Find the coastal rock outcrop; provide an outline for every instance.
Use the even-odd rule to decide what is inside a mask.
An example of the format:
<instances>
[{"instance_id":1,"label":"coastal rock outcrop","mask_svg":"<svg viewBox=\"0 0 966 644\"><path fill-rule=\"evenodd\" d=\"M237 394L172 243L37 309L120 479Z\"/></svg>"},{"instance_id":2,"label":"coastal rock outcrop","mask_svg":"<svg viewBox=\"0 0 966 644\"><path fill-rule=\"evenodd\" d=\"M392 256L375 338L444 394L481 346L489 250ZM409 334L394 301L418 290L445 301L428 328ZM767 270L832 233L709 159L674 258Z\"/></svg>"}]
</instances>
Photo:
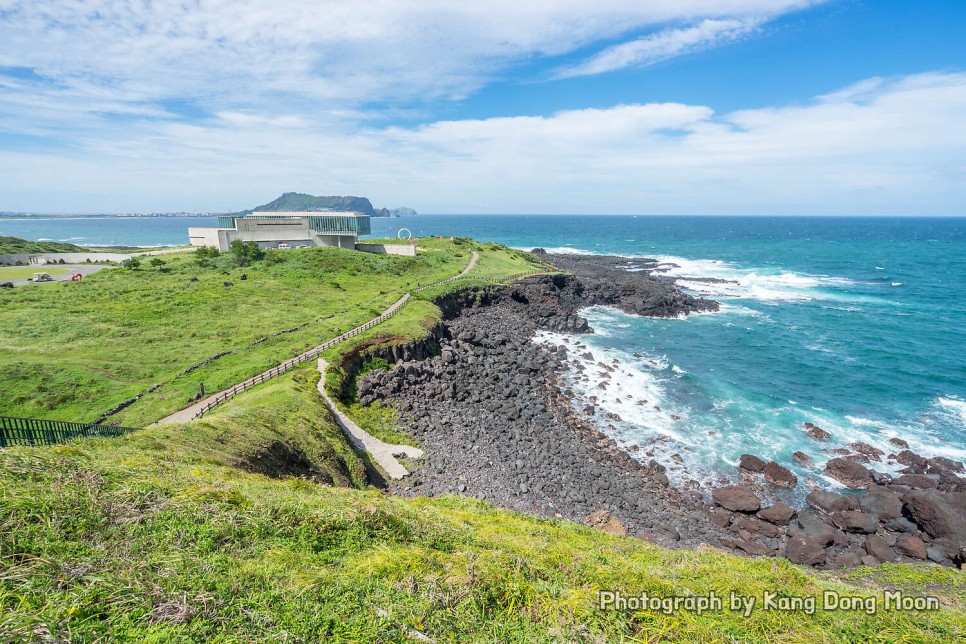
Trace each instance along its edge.
<instances>
[{"instance_id":1,"label":"coastal rock outcrop","mask_svg":"<svg viewBox=\"0 0 966 644\"><path fill-rule=\"evenodd\" d=\"M564 518L671 547L695 547L700 544L721 545L752 556L782 556L808 566L835 567L929 560L947 565L966 562L966 481L961 463L947 459L927 459L905 448L895 456L863 443L828 450L839 455L827 462L824 472L847 487L839 493L813 488L801 510L773 500L792 498L798 479L780 463L742 454L738 465L742 483L708 490L673 487L664 467L635 445L623 450L594 424L620 421L615 413L605 417L599 403L614 396L606 390L579 404L575 393L560 376L569 365L568 354L587 350L580 343L555 346L530 342L537 329L579 334L593 332L578 311L596 303L666 317L706 310L713 304L677 293L671 283L615 268L616 264L595 258L566 260L574 276L535 277L503 287L474 288L451 294L437 301L445 318L426 338L412 343L372 348L366 357L382 357L390 368L372 370L355 381L355 394L363 405L379 400L398 410L401 427L417 438L427 457L408 480L390 483L394 492L406 495L462 494L539 516ZM863 465L883 461L893 470L906 467L896 479ZM814 440L829 440L831 434L808 422L804 429ZM343 367L352 372L365 361L357 354ZM607 284L611 271L635 277ZM617 365L599 363L596 367L609 374ZM811 461L794 456L795 460L811 468ZM627 405L648 403L627 399Z\"/></svg>"},{"instance_id":2,"label":"coastal rock outcrop","mask_svg":"<svg viewBox=\"0 0 966 644\"><path fill-rule=\"evenodd\" d=\"M844 457L840 457L829 460L825 467L825 472L830 476L845 485L851 488L866 488L873 483L872 473L869 469L854 461Z\"/></svg>"}]
</instances>

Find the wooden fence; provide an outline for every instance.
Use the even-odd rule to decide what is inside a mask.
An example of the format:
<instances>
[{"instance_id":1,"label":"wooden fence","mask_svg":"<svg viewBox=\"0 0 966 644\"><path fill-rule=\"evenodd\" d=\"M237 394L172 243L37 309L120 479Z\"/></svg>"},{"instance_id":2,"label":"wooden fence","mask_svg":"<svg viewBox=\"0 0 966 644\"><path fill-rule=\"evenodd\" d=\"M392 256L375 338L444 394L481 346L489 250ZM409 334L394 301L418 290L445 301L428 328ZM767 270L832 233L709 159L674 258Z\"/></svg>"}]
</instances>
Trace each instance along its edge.
<instances>
[{"instance_id":1,"label":"wooden fence","mask_svg":"<svg viewBox=\"0 0 966 644\"><path fill-rule=\"evenodd\" d=\"M372 319L365 323L281 364L216 395L200 408L193 418L198 418L202 416L215 406L242 392L288 371L295 366L315 358L324 351L352 337L358 335L392 317L405 305L411 294L406 293L378 317Z\"/></svg>"},{"instance_id":2,"label":"wooden fence","mask_svg":"<svg viewBox=\"0 0 966 644\"><path fill-rule=\"evenodd\" d=\"M114 437L122 435L135 430L134 428L105 425L16 417L0 416L0 448L16 445L23 445L27 446L60 444L75 438L97 436Z\"/></svg>"}]
</instances>

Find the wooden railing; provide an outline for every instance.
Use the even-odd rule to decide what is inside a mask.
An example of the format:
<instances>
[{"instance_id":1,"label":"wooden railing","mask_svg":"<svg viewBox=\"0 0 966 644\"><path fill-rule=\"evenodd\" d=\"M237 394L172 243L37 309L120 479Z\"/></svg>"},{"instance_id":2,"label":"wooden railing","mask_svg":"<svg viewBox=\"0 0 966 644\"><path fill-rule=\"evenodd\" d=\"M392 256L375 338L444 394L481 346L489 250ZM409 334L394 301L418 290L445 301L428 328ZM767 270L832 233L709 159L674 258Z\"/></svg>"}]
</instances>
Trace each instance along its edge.
<instances>
[{"instance_id":1,"label":"wooden railing","mask_svg":"<svg viewBox=\"0 0 966 644\"><path fill-rule=\"evenodd\" d=\"M64 443L74 438L98 436L116 437L137 430L134 428L29 418L0 416L0 448L16 445L34 446L39 445L48 445Z\"/></svg>"},{"instance_id":2,"label":"wooden railing","mask_svg":"<svg viewBox=\"0 0 966 644\"><path fill-rule=\"evenodd\" d=\"M242 392L288 371L297 365L315 358L324 351L348 339L360 334L386 320L394 316L406 303L411 296L407 293L380 315L353 329L307 351L233 387L220 393L208 401L192 418L198 418L202 416L215 406Z\"/></svg>"}]
</instances>

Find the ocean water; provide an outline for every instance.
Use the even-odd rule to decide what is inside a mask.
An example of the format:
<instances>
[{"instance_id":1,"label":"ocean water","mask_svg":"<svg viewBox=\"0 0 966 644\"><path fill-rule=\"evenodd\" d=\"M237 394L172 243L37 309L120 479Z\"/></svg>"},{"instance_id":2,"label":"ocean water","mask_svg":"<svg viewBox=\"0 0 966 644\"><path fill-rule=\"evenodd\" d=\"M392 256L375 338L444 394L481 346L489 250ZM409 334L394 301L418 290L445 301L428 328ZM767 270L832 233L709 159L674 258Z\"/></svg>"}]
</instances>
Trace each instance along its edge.
<instances>
[{"instance_id":1,"label":"ocean water","mask_svg":"<svg viewBox=\"0 0 966 644\"><path fill-rule=\"evenodd\" d=\"M575 217L419 217L377 222L381 233L391 232L402 223L416 234L466 235L523 248L541 246L551 251L652 257L666 263L666 275L726 280L713 283L681 279L679 286L722 303L721 312L668 320L640 318L599 306L584 313L597 333L579 340L588 347L571 353L576 359L589 348L594 357L585 364L588 381L571 380L584 399L597 395L598 416L609 411L622 419L607 430L624 446L638 445L637 455L662 461L678 484L693 480L706 484L734 480L739 455L749 452L787 465L803 483L835 488L836 482L822 475L822 466L837 450L860 440L893 454L898 450L888 439L899 436L920 454L966 459L966 218ZM605 394L599 388L597 362L614 363L620 366ZM815 423L833 434L829 441L817 442L801 431L804 422ZM799 466L791 457L798 450L813 458L814 467ZM544 333L542 340L563 344L574 339ZM872 465L881 471L896 471L885 462Z\"/></svg>"},{"instance_id":2,"label":"ocean water","mask_svg":"<svg viewBox=\"0 0 966 644\"><path fill-rule=\"evenodd\" d=\"M859 440L893 453L889 438L901 437L920 453L966 459L966 218L828 218L597 216L437 216L373 219L373 235L394 237L403 225L415 235L468 236L528 249L538 246L557 252L612 254L658 258L687 291L720 301L721 312L668 320L640 318L601 306L584 312L597 333L576 338L542 333L538 341L585 344L573 357L590 350L593 361L619 365L608 390L598 389L598 370L587 363L587 383L570 376L583 400L596 395L599 414L610 412L622 418L606 431L642 458L654 458L667 466L672 480L705 484L733 480L738 456L748 452L788 465L804 482L835 487L820 471L834 451ZM213 224L212 219L154 218L150 219L0 220L0 234L92 244L162 245L186 243L186 227ZM802 433L803 422L812 422L832 433L832 439L820 443ZM797 450L813 458L815 467L803 467L791 459ZM895 471L883 462L872 466L882 471ZM719 278L720 282L693 281L687 278Z\"/></svg>"},{"instance_id":3,"label":"ocean water","mask_svg":"<svg viewBox=\"0 0 966 644\"><path fill-rule=\"evenodd\" d=\"M12 236L35 241L60 241L82 246L117 246L148 247L185 245L189 243L187 232L188 227L217 227L217 217L122 217L102 215L72 215L38 217L0 218L0 236Z\"/></svg>"}]
</instances>

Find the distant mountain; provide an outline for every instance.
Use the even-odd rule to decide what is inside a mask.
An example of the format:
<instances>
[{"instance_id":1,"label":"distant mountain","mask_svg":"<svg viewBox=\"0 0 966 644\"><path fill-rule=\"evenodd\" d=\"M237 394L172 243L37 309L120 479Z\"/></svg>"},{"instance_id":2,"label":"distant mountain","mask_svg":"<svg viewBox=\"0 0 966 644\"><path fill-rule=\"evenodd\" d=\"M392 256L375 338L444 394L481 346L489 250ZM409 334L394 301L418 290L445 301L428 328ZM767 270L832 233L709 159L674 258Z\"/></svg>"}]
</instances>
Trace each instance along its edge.
<instances>
[{"instance_id":1,"label":"distant mountain","mask_svg":"<svg viewBox=\"0 0 966 644\"><path fill-rule=\"evenodd\" d=\"M396 216L403 216L418 215L417 211L411 208L405 207L401 207L397 208L391 209L389 211L391 215Z\"/></svg>"},{"instance_id":2,"label":"distant mountain","mask_svg":"<svg viewBox=\"0 0 966 644\"><path fill-rule=\"evenodd\" d=\"M292 192L288 192L271 202L250 210L243 211L237 214L250 214L254 212L322 211L349 211L358 212L374 217L390 217L390 212L386 208L375 210L368 198L349 196L316 196Z\"/></svg>"}]
</instances>

